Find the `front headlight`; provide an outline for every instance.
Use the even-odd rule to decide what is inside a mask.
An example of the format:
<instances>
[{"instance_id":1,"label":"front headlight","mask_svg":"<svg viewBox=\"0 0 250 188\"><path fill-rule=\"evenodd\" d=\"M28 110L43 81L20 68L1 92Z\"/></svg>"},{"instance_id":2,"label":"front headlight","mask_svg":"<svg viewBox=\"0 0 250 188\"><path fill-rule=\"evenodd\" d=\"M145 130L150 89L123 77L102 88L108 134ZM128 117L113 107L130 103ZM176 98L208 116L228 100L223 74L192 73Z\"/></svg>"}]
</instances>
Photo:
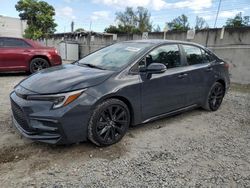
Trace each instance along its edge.
<instances>
[{"instance_id":1,"label":"front headlight","mask_svg":"<svg viewBox=\"0 0 250 188\"><path fill-rule=\"evenodd\" d=\"M71 92L63 93L52 95L33 95L27 96L27 100L45 101L49 101L53 102L53 109L56 109L67 105L77 99L86 89L84 89L80 90Z\"/></svg>"}]
</instances>

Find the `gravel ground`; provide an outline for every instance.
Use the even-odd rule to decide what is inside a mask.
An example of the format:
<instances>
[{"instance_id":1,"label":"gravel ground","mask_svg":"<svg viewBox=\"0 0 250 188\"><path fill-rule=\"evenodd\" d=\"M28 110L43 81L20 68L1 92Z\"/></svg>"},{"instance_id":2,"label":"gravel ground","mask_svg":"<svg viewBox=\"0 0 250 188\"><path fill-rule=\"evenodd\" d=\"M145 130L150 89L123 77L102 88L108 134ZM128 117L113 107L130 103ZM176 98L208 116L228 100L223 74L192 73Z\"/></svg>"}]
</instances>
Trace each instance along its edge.
<instances>
[{"instance_id":1,"label":"gravel ground","mask_svg":"<svg viewBox=\"0 0 250 188\"><path fill-rule=\"evenodd\" d=\"M219 111L212 113L199 109L168 118L132 128L120 143L106 148L99 148L89 143L84 143L67 146L52 146L33 142L21 137L11 125L10 114L10 108L8 96L13 86L27 76L18 74L0 75L0 177L1 187L117 187L250 187L250 87L234 86L227 95Z\"/></svg>"}]
</instances>

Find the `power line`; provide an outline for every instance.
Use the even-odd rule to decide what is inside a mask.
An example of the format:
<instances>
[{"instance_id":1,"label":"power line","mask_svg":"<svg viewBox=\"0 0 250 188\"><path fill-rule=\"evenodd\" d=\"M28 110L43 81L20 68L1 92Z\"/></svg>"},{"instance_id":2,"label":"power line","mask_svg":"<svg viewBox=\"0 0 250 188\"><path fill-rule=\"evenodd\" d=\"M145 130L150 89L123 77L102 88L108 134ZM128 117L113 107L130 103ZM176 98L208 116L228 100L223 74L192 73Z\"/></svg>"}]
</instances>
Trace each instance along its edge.
<instances>
[{"instance_id":1,"label":"power line","mask_svg":"<svg viewBox=\"0 0 250 188\"><path fill-rule=\"evenodd\" d=\"M221 0L219 2L219 3L217 12L214 25L214 29L216 26L216 25L219 13L221 4Z\"/></svg>"}]
</instances>

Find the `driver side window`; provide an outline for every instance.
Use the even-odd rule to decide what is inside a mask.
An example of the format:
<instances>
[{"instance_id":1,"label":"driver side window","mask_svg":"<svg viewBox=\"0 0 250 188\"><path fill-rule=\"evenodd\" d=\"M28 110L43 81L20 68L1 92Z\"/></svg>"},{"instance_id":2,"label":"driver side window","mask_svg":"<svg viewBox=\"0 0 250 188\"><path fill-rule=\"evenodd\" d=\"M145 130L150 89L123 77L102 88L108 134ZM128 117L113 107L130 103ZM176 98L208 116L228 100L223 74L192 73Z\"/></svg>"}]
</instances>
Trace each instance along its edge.
<instances>
[{"instance_id":1,"label":"driver side window","mask_svg":"<svg viewBox=\"0 0 250 188\"><path fill-rule=\"evenodd\" d=\"M152 63L160 63L164 64L167 68L168 69L178 67L182 66L181 65L181 61L179 49L177 44L169 44L171 45L167 45L161 46L155 49L148 54L146 58L146 62L147 66Z\"/></svg>"}]
</instances>

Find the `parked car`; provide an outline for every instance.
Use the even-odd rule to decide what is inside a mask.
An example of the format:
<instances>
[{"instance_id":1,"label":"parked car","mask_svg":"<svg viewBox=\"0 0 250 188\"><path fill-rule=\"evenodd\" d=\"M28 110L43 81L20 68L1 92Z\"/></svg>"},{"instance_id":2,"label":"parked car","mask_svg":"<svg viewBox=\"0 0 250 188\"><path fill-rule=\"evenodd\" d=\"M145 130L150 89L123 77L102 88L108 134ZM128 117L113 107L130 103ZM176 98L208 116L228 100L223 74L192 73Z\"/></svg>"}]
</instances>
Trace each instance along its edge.
<instances>
[{"instance_id":1,"label":"parked car","mask_svg":"<svg viewBox=\"0 0 250 188\"><path fill-rule=\"evenodd\" d=\"M52 66L61 65L62 63L61 58L55 48L47 47L43 46L39 43L28 39L14 38L4 37L0 37L0 72L23 71L34 73L38 71Z\"/></svg>"},{"instance_id":2,"label":"parked car","mask_svg":"<svg viewBox=\"0 0 250 188\"><path fill-rule=\"evenodd\" d=\"M89 140L99 146L107 146L118 142L123 137L130 126L144 123L192 109L202 107L210 111L216 111L220 106L224 96L229 86L228 64L207 49L197 44L177 41L153 40L143 40L118 43L109 46L91 54L73 64L64 65L40 71L21 82L10 95L13 115L13 123L21 133L28 138L39 141L56 144L74 143Z\"/></svg>"}]
</instances>

